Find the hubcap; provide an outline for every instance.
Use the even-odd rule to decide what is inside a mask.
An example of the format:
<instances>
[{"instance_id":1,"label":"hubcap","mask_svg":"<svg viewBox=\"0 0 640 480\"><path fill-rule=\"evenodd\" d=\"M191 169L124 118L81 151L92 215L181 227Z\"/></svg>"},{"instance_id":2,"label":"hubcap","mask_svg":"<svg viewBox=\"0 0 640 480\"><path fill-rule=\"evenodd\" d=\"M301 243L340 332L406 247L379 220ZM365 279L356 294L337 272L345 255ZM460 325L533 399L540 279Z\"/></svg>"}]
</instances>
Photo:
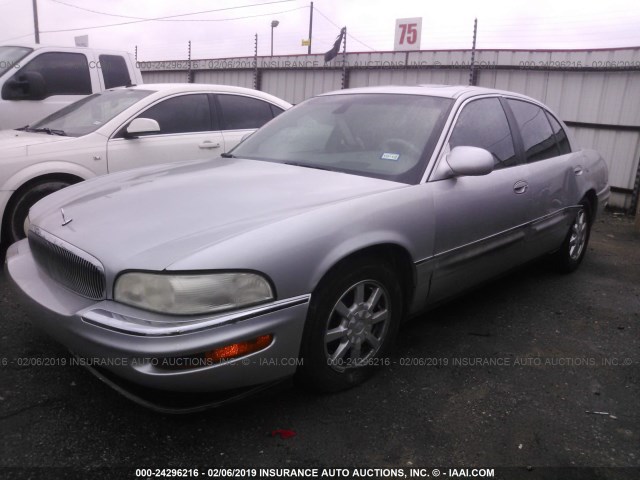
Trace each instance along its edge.
<instances>
[{"instance_id":1,"label":"hubcap","mask_svg":"<svg viewBox=\"0 0 640 480\"><path fill-rule=\"evenodd\" d=\"M346 368L366 365L368 360L374 357L380 348L388 330L389 322L389 295L383 286L374 280L365 280L348 288L335 305L328 319L325 335L325 352L328 363L334 370L342 371Z\"/></svg>"},{"instance_id":2,"label":"hubcap","mask_svg":"<svg viewBox=\"0 0 640 480\"><path fill-rule=\"evenodd\" d=\"M588 224L585 210L581 209L577 215L572 226L570 239L569 242L569 255L572 260L577 260L581 255L586 243L587 235L587 228Z\"/></svg>"}]
</instances>

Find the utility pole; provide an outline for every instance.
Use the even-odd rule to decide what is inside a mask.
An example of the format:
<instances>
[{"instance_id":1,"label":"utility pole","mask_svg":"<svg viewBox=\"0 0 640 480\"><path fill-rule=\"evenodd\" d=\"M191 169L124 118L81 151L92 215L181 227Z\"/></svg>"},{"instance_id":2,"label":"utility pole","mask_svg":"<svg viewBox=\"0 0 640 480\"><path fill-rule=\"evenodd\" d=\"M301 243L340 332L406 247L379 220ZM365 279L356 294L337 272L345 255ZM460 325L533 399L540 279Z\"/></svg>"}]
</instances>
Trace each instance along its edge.
<instances>
[{"instance_id":1,"label":"utility pole","mask_svg":"<svg viewBox=\"0 0 640 480\"><path fill-rule=\"evenodd\" d=\"M313 16L314 7L314 3L312 1L310 4L310 8L309 29L309 33L308 37L309 41L308 48L308 54L311 54L312 36Z\"/></svg>"},{"instance_id":2,"label":"utility pole","mask_svg":"<svg viewBox=\"0 0 640 480\"><path fill-rule=\"evenodd\" d=\"M35 43L38 44L40 43L40 36L38 19L37 4L37 0L32 0L33 12L34 23L35 39Z\"/></svg>"},{"instance_id":3,"label":"utility pole","mask_svg":"<svg viewBox=\"0 0 640 480\"><path fill-rule=\"evenodd\" d=\"M469 78L469 85L472 86L476 85L476 78L475 57L476 49L477 27L477 17L474 21L474 26L473 39L471 55L470 75Z\"/></svg>"}]
</instances>

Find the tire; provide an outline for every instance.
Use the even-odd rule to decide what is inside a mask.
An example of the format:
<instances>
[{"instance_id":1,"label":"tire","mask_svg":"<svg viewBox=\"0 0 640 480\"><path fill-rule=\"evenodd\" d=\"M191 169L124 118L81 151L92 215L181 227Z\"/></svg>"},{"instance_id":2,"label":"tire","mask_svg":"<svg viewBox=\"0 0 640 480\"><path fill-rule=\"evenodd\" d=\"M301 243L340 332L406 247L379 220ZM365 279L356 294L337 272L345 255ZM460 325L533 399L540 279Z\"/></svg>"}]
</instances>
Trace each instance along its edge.
<instances>
[{"instance_id":1,"label":"tire","mask_svg":"<svg viewBox=\"0 0 640 480\"><path fill-rule=\"evenodd\" d=\"M3 227L3 235L7 244L13 243L21 239L25 238L26 234L24 230L24 225L30 208L41 199L54 192L70 185L69 182L61 180L49 180L33 184L24 191L18 191L15 197L10 201L5 214L5 224Z\"/></svg>"},{"instance_id":2,"label":"tire","mask_svg":"<svg viewBox=\"0 0 640 480\"><path fill-rule=\"evenodd\" d=\"M588 202L584 201L580 203L580 210L576 213L566 237L561 247L552 257L555 268L562 273L571 273L577 269L585 256L588 244L592 222L591 208Z\"/></svg>"},{"instance_id":3,"label":"tire","mask_svg":"<svg viewBox=\"0 0 640 480\"><path fill-rule=\"evenodd\" d=\"M301 364L296 373L296 382L305 388L323 392L334 392L350 388L363 382L372 375L377 367L387 363L384 358L394 342L402 316L402 290L395 271L385 263L379 263L379 259L363 259L342 264L326 276L313 294L306 321L301 347Z\"/></svg>"}]
</instances>

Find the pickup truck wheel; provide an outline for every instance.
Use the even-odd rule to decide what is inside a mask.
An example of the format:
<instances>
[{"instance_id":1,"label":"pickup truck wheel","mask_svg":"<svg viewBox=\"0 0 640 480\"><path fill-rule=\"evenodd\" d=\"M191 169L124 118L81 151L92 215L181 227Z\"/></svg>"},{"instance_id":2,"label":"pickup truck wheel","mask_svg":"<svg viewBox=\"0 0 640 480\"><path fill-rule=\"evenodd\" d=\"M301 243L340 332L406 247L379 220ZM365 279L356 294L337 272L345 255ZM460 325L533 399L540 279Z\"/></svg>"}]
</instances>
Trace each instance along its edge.
<instances>
[{"instance_id":1,"label":"pickup truck wheel","mask_svg":"<svg viewBox=\"0 0 640 480\"><path fill-rule=\"evenodd\" d=\"M6 222L3 229L4 235L7 243L10 244L26 237L25 225L29 210L33 205L41 199L54 192L70 185L69 182L61 180L46 180L32 185L23 192L18 191L15 198L10 201L5 216Z\"/></svg>"},{"instance_id":2,"label":"pickup truck wheel","mask_svg":"<svg viewBox=\"0 0 640 480\"><path fill-rule=\"evenodd\" d=\"M386 264L376 264L375 258L345 264L328 275L321 283L312 296L302 341L301 350L302 365L298 368L296 379L299 384L312 390L328 392L346 389L359 384L366 380L378 366L389 364L385 356L393 343L398 329L402 313L402 291L395 272Z\"/></svg>"},{"instance_id":3,"label":"pickup truck wheel","mask_svg":"<svg viewBox=\"0 0 640 480\"><path fill-rule=\"evenodd\" d=\"M553 259L557 270L563 273L570 273L576 270L585 256L590 235L592 219L590 206L586 201L580 202L580 208L577 212L565 239L560 249L554 254Z\"/></svg>"}]
</instances>

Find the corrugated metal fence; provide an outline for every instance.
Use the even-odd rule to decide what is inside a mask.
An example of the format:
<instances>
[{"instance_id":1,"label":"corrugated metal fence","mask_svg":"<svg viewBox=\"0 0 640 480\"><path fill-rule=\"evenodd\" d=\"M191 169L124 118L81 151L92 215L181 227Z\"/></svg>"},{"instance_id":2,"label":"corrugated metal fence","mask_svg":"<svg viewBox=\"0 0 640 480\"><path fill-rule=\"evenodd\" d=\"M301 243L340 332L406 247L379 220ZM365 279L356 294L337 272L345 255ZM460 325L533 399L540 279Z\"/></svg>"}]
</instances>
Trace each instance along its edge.
<instances>
[{"instance_id":1,"label":"corrugated metal fence","mask_svg":"<svg viewBox=\"0 0 640 480\"><path fill-rule=\"evenodd\" d=\"M139 62L145 83L185 82L226 84L260 89L295 104L318 93L350 87L381 85L449 84L469 84L471 76L475 85L519 92L540 100L554 110L570 127L580 145L598 150L608 162L613 193L611 201L612 206L628 209L636 208L640 186L640 47L619 49L556 51L478 50L472 67L470 50L352 53L325 64L322 55L307 55L148 62Z\"/></svg>"}]
</instances>

